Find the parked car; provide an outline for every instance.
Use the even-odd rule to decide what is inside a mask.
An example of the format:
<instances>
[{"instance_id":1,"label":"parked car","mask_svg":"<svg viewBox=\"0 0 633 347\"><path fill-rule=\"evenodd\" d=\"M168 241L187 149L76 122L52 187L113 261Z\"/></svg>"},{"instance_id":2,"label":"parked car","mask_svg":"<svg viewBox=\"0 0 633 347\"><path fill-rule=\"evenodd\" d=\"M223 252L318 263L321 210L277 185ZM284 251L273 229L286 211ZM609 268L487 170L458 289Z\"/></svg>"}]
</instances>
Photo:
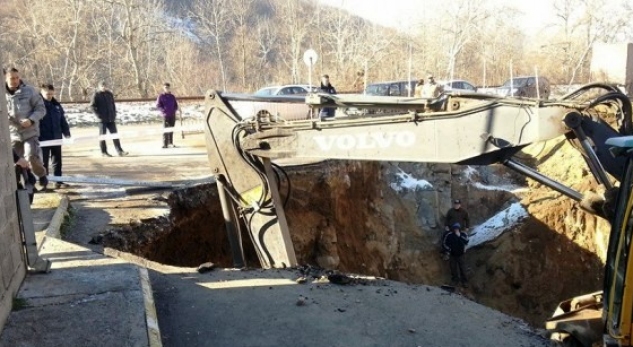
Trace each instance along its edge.
<instances>
[{"instance_id":1,"label":"parked car","mask_svg":"<svg viewBox=\"0 0 633 347\"><path fill-rule=\"evenodd\" d=\"M403 80L395 81L377 82L368 84L363 94L375 96L413 97L417 80L413 79L414 80ZM384 114L398 112L401 110L377 109L362 109L354 107L355 108L347 108L346 113L350 115L360 116L370 114Z\"/></svg>"},{"instance_id":2,"label":"parked car","mask_svg":"<svg viewBox=\"0 0 633 347\"><path fill-rule=\"evenodd\" d=\"M317 92L318 88L314 86L310 87L309 85L287 85L285 86L277 86L265 87L260 89L254 93L254 95L261 96L291 95L306 95L311 92Z\"/></svg>"},{"instance_id":3,"label":"parked car","mask_svg":"<svg viewBox=\"0 0 633 347\"><path fill-rule=\"evenodd\" d=\"M369 95L382 96L397 96L404 97L409 96L409 89L410 91L410 96L413 96L417 80L404 80L400 81L393 81L374 83L367 85L365 90L365 94Z\"/></svg>"},{"instance_id":4,"label":"parked car","mask_svg":"<svg viewBox=\"0 0 633 347\"><path fill-rule=\"evenodd\" d=\"M304 103L289 103L269 101L234 101L232 104L237 113L244 119L253 118L258 115L262 115L265 119L268 117L273 120L299 120L308 119L310 115L310 109L308 105ZM283 86L277 86L265 87L258 90L252 95L264 97L268 96L272 97L277 96L304 96L312 92L318 92L318 88L313 86L305 85L285 85Z\"/></svg>"},{"instance_id":5,"label":"parked car","mask_svg":"<svg viewBox=\"0 0 633 347\"><path fill-rule=\"evenodd\" d=\"M477 87L473 84L465 80L454 79L454 80L443 81L439 81L436 83L443 85L445 91L464 92L477 92Z\"/></svg>"},{"instance_id":6,"label":"parked car","mask_svg":"<svg viewBox=\"0 0 633 347\"><path fill-rule=\"evenodd\" d=\"M507 80L502 86L496 89L496 94L502 96L528 97L533 98L549 99L551 91L551 86L549 81L546 77L525 76L521 77L518 77ZM537 79L538 81L538 96L537 93Z\"/></svg>"}]
</instances>

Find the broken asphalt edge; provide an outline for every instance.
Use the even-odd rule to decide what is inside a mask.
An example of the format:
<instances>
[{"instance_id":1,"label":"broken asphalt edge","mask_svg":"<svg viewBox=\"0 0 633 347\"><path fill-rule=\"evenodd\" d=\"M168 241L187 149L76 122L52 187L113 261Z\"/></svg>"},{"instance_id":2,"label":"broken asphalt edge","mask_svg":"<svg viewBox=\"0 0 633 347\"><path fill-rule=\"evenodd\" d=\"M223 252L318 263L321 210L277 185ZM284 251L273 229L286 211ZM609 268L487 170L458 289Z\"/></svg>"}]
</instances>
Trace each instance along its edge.
<instances>
[{"instance_id":1,"label":"broken asphalt edge","mask_svg":"<svg viewBox=\"0 0 633 347\"><path fill-rule=\"evenodd\" d=\"M55 212L48 226L45 230L45 236L49 237L53 237L61 240L61 234L60 230L63 223L65 216L69 213L67 212L69 205L69 200L67 196L63 195Z\"/></svg>"},{"instance_id":2,"label":"broken asphalt edge","mask_svg":"<svg viewBox=\"0 0 633 347\"><path fill-rule=\"evenodd\" d=\"M162 342L151 284L147 269L137 261L133 261L110 251L106 248L103 254L110 257L119 258L137 266L139 270L139 276L141 284L145 311L147 334L149 343L149 347L163 347ZM40 247L46 242L46 238L50 237L58 239L62 241L60 230L66 215L68 214L69 200L67 196L63 195L57 208L51 220L44 233L45 236L41 243Z\"/></svg>"},{"instance_id":3,"label":"broken asphalt edge","mask_svg":"<svg viewBox=\"0 0 633 347\"><path fill-rule=\"evenodd\" d=\"M139 273L141 281L142 290L145 309L146 324L149 343L149 347L162 347L162 342L153 294L148 272L146 268L139 267Z\"/></svg>"}]
</instances>

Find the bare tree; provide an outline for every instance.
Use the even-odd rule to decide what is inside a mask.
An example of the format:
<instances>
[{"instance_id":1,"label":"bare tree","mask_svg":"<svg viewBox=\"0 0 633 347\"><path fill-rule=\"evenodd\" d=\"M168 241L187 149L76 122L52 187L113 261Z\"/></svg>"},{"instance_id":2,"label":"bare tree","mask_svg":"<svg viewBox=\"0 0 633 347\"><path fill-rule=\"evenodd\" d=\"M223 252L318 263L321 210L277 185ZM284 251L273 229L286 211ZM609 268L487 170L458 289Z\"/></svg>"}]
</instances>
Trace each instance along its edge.
<instances>
[{"instance_id":1,"label":"bare tree","mask_svg":"<svg viewBox=\"0 0 633 347\"><path fill-rule=\"evenodd\" d=\"M193 9L190 13L191 18L195 20L196 24L198 25L197 34L202 41L208 45L214 46L217 61L221 76L221 82L223 90L227 90L227 72L225 66L225 49L224 44L227 35L231 30L228 10L229 4L229 0L214 0L212 1L200 1L195 3Z\"/></svg>"},{"instance_id":2,"label":"bare tree","mask_svg":"<svg viewBox=\"0 0 633 347\"><path fill-rule=\"evenodd\" d=\"M250 22L254 1L255 0L235 0L230 8L231 16L235 30L237 45L239 53L239 75L241 75L241 85L243 89L247 89L247 79L251 72L247 70L247 61L248 53L250 50L247 44L249 40L247 39L250 33Z\"/></svg>"},{"instance_id":3,"label":"bare tree","mask_svg":"<svg viewBox=\"0 0 633 347\"><path fill-rule=\"evenodd\" d=\"M308 36L312 21L311 12L311 8L309 4L292 0L276 1L276 9L280 18L280 23L285 33L284 40L282 44L284 49L281 52L281 56L284 63L290 70L290 79L292 83L298 83L301 79L300 72L303 52L306 48L305 43Z\"/></svg>"}]
</instances>

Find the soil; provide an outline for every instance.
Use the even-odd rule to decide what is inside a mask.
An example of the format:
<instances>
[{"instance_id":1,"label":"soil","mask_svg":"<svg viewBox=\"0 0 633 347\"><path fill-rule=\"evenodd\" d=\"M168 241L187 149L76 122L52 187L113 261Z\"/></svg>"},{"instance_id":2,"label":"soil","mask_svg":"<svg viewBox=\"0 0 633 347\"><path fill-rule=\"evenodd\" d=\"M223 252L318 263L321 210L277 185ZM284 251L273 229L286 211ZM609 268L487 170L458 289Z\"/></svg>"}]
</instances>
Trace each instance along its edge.
<instances>
[{"instance_id":1,"label":"soil","mask_svg":"<svg viewBox=\"0 0 633 347\"><path fill-rule=\"evenodd\" d=\"M421 228L418 206L391 188L386 180L391 163L361 162L324 162L315 167L286 167L294 188L286 210L294 246L300 263L352 273L377 276L408 283L438 286L448 282L446 263L438 256L439 226ZM453 167L451 182L447 183L456 196L468 195L467 206L476 222L481 222L518 198L527 207L531 217L523 224L494 241L470 250L467 255L471 287L461 293L470 299L527 321L540 327L559 302L571 296L600 289L608 224L578 209L571 200L535 183L529 183L529 192L520 197L506 192L478 190L458 179L463 168ZM129 195L123 189L105 189L95 186L77 185L68 189L75 218L65 234L68 240L92 247L98 251L104 245L167 264L192 267L210 261L221 267L232 267L232 262L215 187L208 184L189 186L180 190ZM172 180L184 183L209 175L203 136L192 135L182 141L185 146L175 149L160 149L160 139L141 139L133 144L123 145L132 155L122 158L100 158L96 144L65 149L65 174L99 175L105 172L111 177L139 180ZM579 190L593 187L581 158L563 142L550 141L543 147L533 147L538 160L531 162L542 172ZM251 248L246 249L249 266L257 266L255 254ZM504 174L503 168L496 168L498 175ZM561 162L575 164L562 166Z\"/></svg>"}]
</instances>

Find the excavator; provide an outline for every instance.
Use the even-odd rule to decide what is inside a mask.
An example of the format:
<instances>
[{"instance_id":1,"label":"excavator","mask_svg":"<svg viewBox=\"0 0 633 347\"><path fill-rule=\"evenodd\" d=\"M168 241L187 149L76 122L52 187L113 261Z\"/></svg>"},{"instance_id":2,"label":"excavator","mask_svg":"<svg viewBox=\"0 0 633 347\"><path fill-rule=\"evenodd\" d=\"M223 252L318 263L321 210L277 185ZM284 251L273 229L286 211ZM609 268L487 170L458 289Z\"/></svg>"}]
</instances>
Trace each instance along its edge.
<instances>
[{"instance_id":1,"label":"excavator","mask_svg":"<svg viewBox=\"0 0 633 347\"><path fill-rule=\"evenodd\" d=\"M237 268L245 266L242 235L249 235L263 269L298 266L284 210L289 191L279 183L288 177L277 162L285 158L308 160L334 159L445 163L469 165L489 165L499 163L578 202L580 207L611 222L612 228L609 239L603 290L562 301L545 326L555 346L633 346L633 263L630 270L633 230L633 114L630 99L616 87L593 82L557 99L544 100L528 98L503 97L478 93L445 93L436 98L390 97L355 95L333 95L316 93L301 97L286 96L264 97L208 91L205 96L205 134L210 165L216 180L234 264ZM581 152L602 192L580 192L550 178L517 160L516 154L530 144L564 136ZM275 102L302 105L313 111L303 119L284 119L282 114L259 113L255 116L242 118L234 106L242 102ZM321 119L310 115L323 108L336 108L338 114L332 119ZM347 109L376 111L357 115L345 114Z\"/></svg>"}]
</instances>

